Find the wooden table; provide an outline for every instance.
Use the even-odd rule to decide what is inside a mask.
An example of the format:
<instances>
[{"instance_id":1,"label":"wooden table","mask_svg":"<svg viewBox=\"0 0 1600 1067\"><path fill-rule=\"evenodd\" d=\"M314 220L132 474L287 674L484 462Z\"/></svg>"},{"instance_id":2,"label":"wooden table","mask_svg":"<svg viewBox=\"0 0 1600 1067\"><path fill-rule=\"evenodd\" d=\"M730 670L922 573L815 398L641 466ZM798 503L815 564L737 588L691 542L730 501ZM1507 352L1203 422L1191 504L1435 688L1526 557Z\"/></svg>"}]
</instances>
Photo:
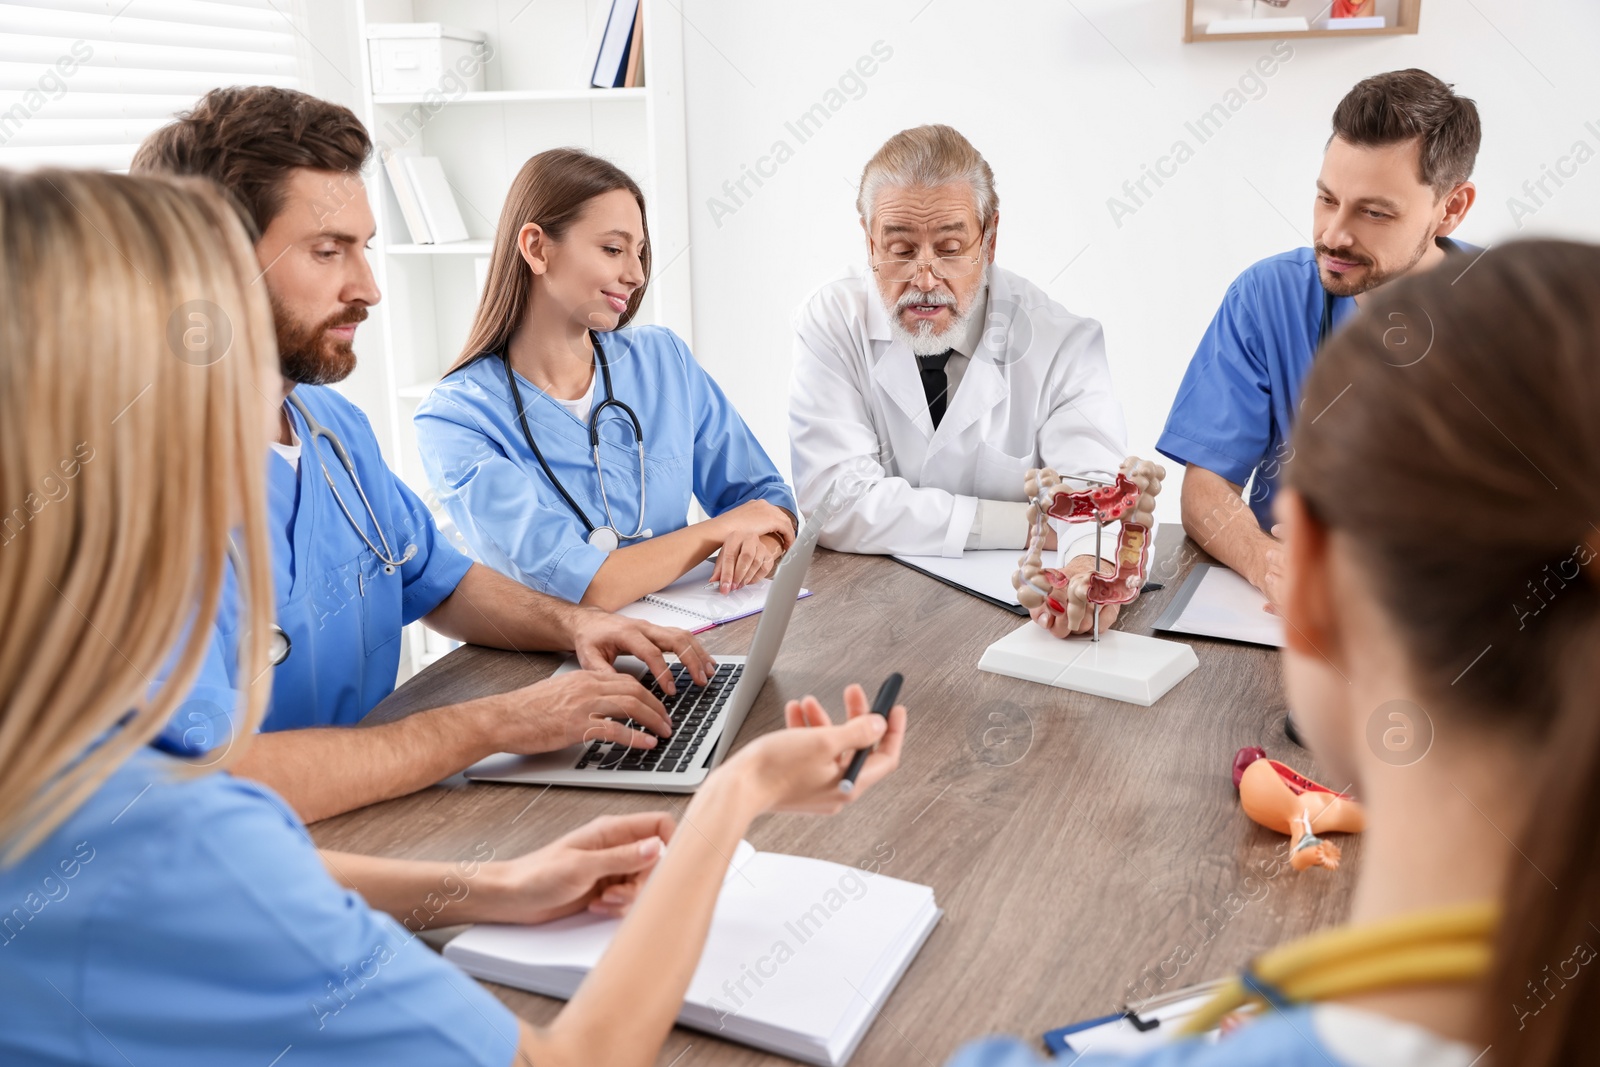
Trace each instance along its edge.
<instances>
[{"instance_id":1,"label":"wooden table","mask_svg":"<svg viewBox=\"0 0 1600 1067\"><path fill-rule=\"evenodd\" d=\"M1258 745L1315 778L1316 762L1286 740L1278 656L1266 649L1193 638L1201 666L1149 710L976 671L984 647L1019 626L1023 620L883 558L818 552L807 578L816 595L798 604L774 671L741 732L741 742L780 726L784 700L815 692L838 715L842 687L857 680L871 692L890 670L903 671L910 722L902 768L860 804L833 818L780 815L759 820L748 837L757 848L862 865L878 862L883 873L932 886L946 913L856 1052L852 1064L940 1064L966 1040L992 1032L1016 1033L1035 1043L1045 1029L1119 1008L1125 1000L1221 975L1270 945L1345 919L1360 859L1359 840L1346 840L1342 870L1295 873L1285 860L1288 839L1254 825L1240 811L1230 777L1231 758L1241 745ZM449 860L470 857L485 842L502 858L532 849L598 815L667 808L681 813L683 800L658 794L469 783L458 777L419 793L319 823L312 830L319 846L388 856ZM553 670L557 656L459 648L406 684L368 716L375 722L533 682ZM1151 576L1166 588L1144 594L1117 627L1146 634L1193 564L1210 560L1167 523ZM678 1028L665 1043L659 1064L779 1064L787 1060ZM488 987L520 1016L536 1024L553 1018L560 1002L492 984ZM711 652L745 652L756 622L749 619L703 635Z\"/></svg>"}]
</instances>

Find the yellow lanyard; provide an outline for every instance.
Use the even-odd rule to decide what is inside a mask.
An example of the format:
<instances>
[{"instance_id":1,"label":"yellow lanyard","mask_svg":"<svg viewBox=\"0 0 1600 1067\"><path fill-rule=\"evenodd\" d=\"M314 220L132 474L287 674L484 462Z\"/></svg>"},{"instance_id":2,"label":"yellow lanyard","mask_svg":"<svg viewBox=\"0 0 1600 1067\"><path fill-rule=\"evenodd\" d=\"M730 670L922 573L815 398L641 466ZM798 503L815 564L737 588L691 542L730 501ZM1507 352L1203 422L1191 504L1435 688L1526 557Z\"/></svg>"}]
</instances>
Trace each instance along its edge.
<instances>
[{"instance_id":1,"label":"yellow lanyard","mask_svg":"<svg viewBox=\"0 0 1600 1067\"><path fill-rule=\"evenodd\" d=\"M1500 916L1498 903L1482 901L1414 913L1359 926L1341 926L1281 946L1256 958L1240 976L1228 980L1213 998L1185 1023L1182 1034L1199 1034L1215 1028L1224 1016L1249 1003L1267 1004L1281 1009L1299 1003L1400 986L1471 981L1486 973L1492 960L1492 938Z\"/></svg>"}]
</instances>

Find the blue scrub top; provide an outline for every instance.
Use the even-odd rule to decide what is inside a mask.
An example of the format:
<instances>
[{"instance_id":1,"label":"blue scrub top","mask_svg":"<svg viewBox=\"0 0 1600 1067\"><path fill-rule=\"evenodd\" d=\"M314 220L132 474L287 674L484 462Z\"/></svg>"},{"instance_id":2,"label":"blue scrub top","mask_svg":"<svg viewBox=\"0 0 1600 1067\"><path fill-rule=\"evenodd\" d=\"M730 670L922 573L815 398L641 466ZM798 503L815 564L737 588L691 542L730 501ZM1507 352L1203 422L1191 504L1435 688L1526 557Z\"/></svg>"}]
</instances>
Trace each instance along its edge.
<instances>
[{"instance_id":1,"label":"blue scrub top","mask_svg":"<svg viewBox=\"0 0 1600 1067\"><path fill-rule=\"evenodd\" d=\"M181 761L149 747L138 750L74 814L14 866L0 870L0 1064L207 1067L226 1064L343 1067L351 1063L511 1065L518 1040L518 1022L500 1002L389 917L376 912L330 877L298 817L269 789L221 772L194 777Z\"/></svg>"},{"instance_id":2,"label":"blue scrub top","mask_svg":"<svg viewBox=\"0 0 1600 1067\"><path fill-rule=\"evenodd\" d=\"M1011 1038L991 1037L966 1045L947 1063L947 1067L1037 1067L1072 1064L1076 1067L1341 1067L1344 1061L1335 1058L1315 1032L1310 1007L1302 1006L1275 1013L1218 1041L1184 1040L1134 1056L1085 1053L1075 1058L1069 1055L1054 1059L1044 1058L1033 1046Z\"/></svg>"},{"instance_id":3,"label":"blue scrub top","mask_svg":"<svg viewBox=\"0 0 1600 1067\"><path fill-rule=\"evenodd\" d=\"M365 414L331 388L301 385L295 391L318 422L343 442L396 559L413 543L417 554L390 576L347 519L324 474L324 466L351 514L375 546L383 547L357 489L327 439L313 437L298 409L285 405L303 449L297 470L275 452L267 457L269 526L277 621L289 636L293 647L287 661L275 669L265 731L356 723L393 690L397 676L402 627L426 615L453 592L473 562L444 540L424 502L387 467ZM180 707L159 741L167 751L192 754L218 747L228 739L238 694L235 590L230 573L215 629L219 638L210 653L220 670L211 670Z\"/></svg>"},{"instance_id":4,"label":"blue scrub top","mask_svg":"<svg viewBox=\"0 0 1600 1067\"><path fill-rule=\"evenodd\" d=\"M447 376L419 406L415 419L419 446L428 478L479 560L539 591L573 602L580 602L606 555L587 543L587 531L544 474L522 435L506 380L504 360L491 354ZM798 515L794 495L734 407L675 334L660 326L640 326L600 335L602 351L609 363L614 396L634 410L644 431L646 505L643 525L657 536L686 527L691 494L712 517L752 500L765 500ZM518 381L530 431L553 471L595 526L607 525L589 443L588 426L520 375ZM610 407L601 418L601 463L615 528L627 533L639 528L639 461L631 425L622 412ZM595 408L605 399L604 382L596 370Z\"/></svg>"},{"instance_id":5,"label":"blue scrub top","mask_svg":"<svg viewBox=\"0 0 1600 1067\"><path fill-rule=\"evenodd\" d=\"M1243 487L1254 477L1247 499L1263 530L1273 523L1272 506L1283 465L1292 455L1288 440L1317 345L1325 297L1312 248L1302 248L1259 261L1243 272L1229 288L1188 367L1156 447L1160 453L1178 463L1197 465ZM1332 319L1335 330L1356 312L1354 298L1333 298ZM1450 253L1468 252L1471 247L1444 237L1436 242Z\"/></svg>"}]
</instances>

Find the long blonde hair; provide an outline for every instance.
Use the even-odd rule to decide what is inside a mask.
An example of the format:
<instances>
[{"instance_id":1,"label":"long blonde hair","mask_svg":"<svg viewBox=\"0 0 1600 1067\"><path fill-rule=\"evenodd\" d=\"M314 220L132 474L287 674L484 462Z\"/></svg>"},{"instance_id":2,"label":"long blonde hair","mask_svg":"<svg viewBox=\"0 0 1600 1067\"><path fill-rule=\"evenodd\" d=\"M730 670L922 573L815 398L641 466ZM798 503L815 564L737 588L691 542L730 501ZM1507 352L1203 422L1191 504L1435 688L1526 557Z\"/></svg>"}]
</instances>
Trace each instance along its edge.
<instances>
[{"instance_id":1,"label":"long blonde hair","mask_svg":"<svg viewBox=\"0 0 1600 1067\"><path fill-rule=\"evenodd\" d=\"M645 198L637 183L616 165L578 149L560 148L536 154L525 163L511 185L497 227L484 291L463 349L447 371L447 375L486 353L504 353L508 342L524 318L531 295L532 275L517 246L522 226L536 222L550 239L560 242L592 198L617 189L629 191L639 207L643 227L641 261L645 283L632 293L616 328L624 327L635 317L647 291L651 268L651 254Z\"/></svg>"},{"instance_id":2,"label":"long blonde hair","mask_svg":"<svg viewBox=\"0 0 1600 1067\"><path fill-rule=\"evenodd\" d=\"M235 212L210 182L49 170L0 176L0 505L0 614L5 626L0 648L0 848L7 863L16 861L69 816L120 764L161 730L198 675L219 605L231 530L240 546L240 686L246 691L237 732L248 738L264 713L269 678L266 641L272 610L263 477L275 345L271 314L250 244ZM158 688L151 681L168 666L172 673Z\"/></svg>"}]
</instances>

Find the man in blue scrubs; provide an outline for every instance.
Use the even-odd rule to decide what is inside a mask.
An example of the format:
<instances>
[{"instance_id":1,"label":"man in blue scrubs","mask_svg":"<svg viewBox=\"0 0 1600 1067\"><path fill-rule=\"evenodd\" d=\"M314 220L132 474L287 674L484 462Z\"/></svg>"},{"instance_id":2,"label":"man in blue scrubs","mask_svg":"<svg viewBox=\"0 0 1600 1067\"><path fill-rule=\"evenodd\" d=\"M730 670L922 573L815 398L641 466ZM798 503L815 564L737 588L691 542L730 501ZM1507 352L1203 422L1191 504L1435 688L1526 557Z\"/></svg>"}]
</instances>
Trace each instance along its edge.
<instances>
[{"instance_id":1,"label":"man in blue scrubs","mask_svg":"<svg viewBox=\"0 0 1600 1067\"><path fill-rule=\"evenodd\" d=\"M1298 408L1301 386L1321 340L1357 310L1365 294L1396 277L1453 262L1447 269L1465 271L1475 252L1447 238L1461 223L1476 198L1470 178L1481 136L1476 105L1427 72L1412 69L1376 75L1361 82L1337 105L1319 179L1314 207L1313 245L1259 261L1234 280L1190 364L1156 448L1186 467L1180 503L1185 531L1207 551L1276 601L1277 540L1268 533L1279 472L1293 457L1287 441ZM1398 368L1425 357L1431 331L1420 314L1416 322L1396 322L1390 333L1391 360Z\"/></svg>"},{"instance_id":2,"label":"man in blue scrubs","mask_svg":"<svg viewBox=\"0 0 1600 1067\"><path fill-rule=\"evenodd\" d=\"M601 736L653 747L655 736L623 728L618 720L630 717L664 737L671 731L662 707L633 677L607 669L617 654L634 654L651 663L670 690L661 650L675 652L701 681L711 660L689 634L581 608L538 594L465 557L446 542L421 499L386 466L365 414L329 387L354 370L354 331L380 297L364 251L376 227L359 171L371 154L370 137L349 110L291 90L261 87L217 89L142 145L131 170L207 176L231 193L257 238L255 248L274 311L285 396L278 440L268 461L278 622L290 640L289 656L275 671L271 704L262 731L233 769L272 787L308 822L425 787L497 751L534 753ZM451 638L504 649L575 650L589 671L575 672L522 689L416 714L394 723L360 730L318 729L354 725L394 688L403 626L418 619ZM193 753L221 749L230 741L234 692L211 669L168 728L165 747ZM182 329L226 329L201 306L174 312ZM230 611L226 603L219 624L222 658L231 659ZM230 661L219 665L229 684L243 686Z\"/></svg>"}]
</instances>

